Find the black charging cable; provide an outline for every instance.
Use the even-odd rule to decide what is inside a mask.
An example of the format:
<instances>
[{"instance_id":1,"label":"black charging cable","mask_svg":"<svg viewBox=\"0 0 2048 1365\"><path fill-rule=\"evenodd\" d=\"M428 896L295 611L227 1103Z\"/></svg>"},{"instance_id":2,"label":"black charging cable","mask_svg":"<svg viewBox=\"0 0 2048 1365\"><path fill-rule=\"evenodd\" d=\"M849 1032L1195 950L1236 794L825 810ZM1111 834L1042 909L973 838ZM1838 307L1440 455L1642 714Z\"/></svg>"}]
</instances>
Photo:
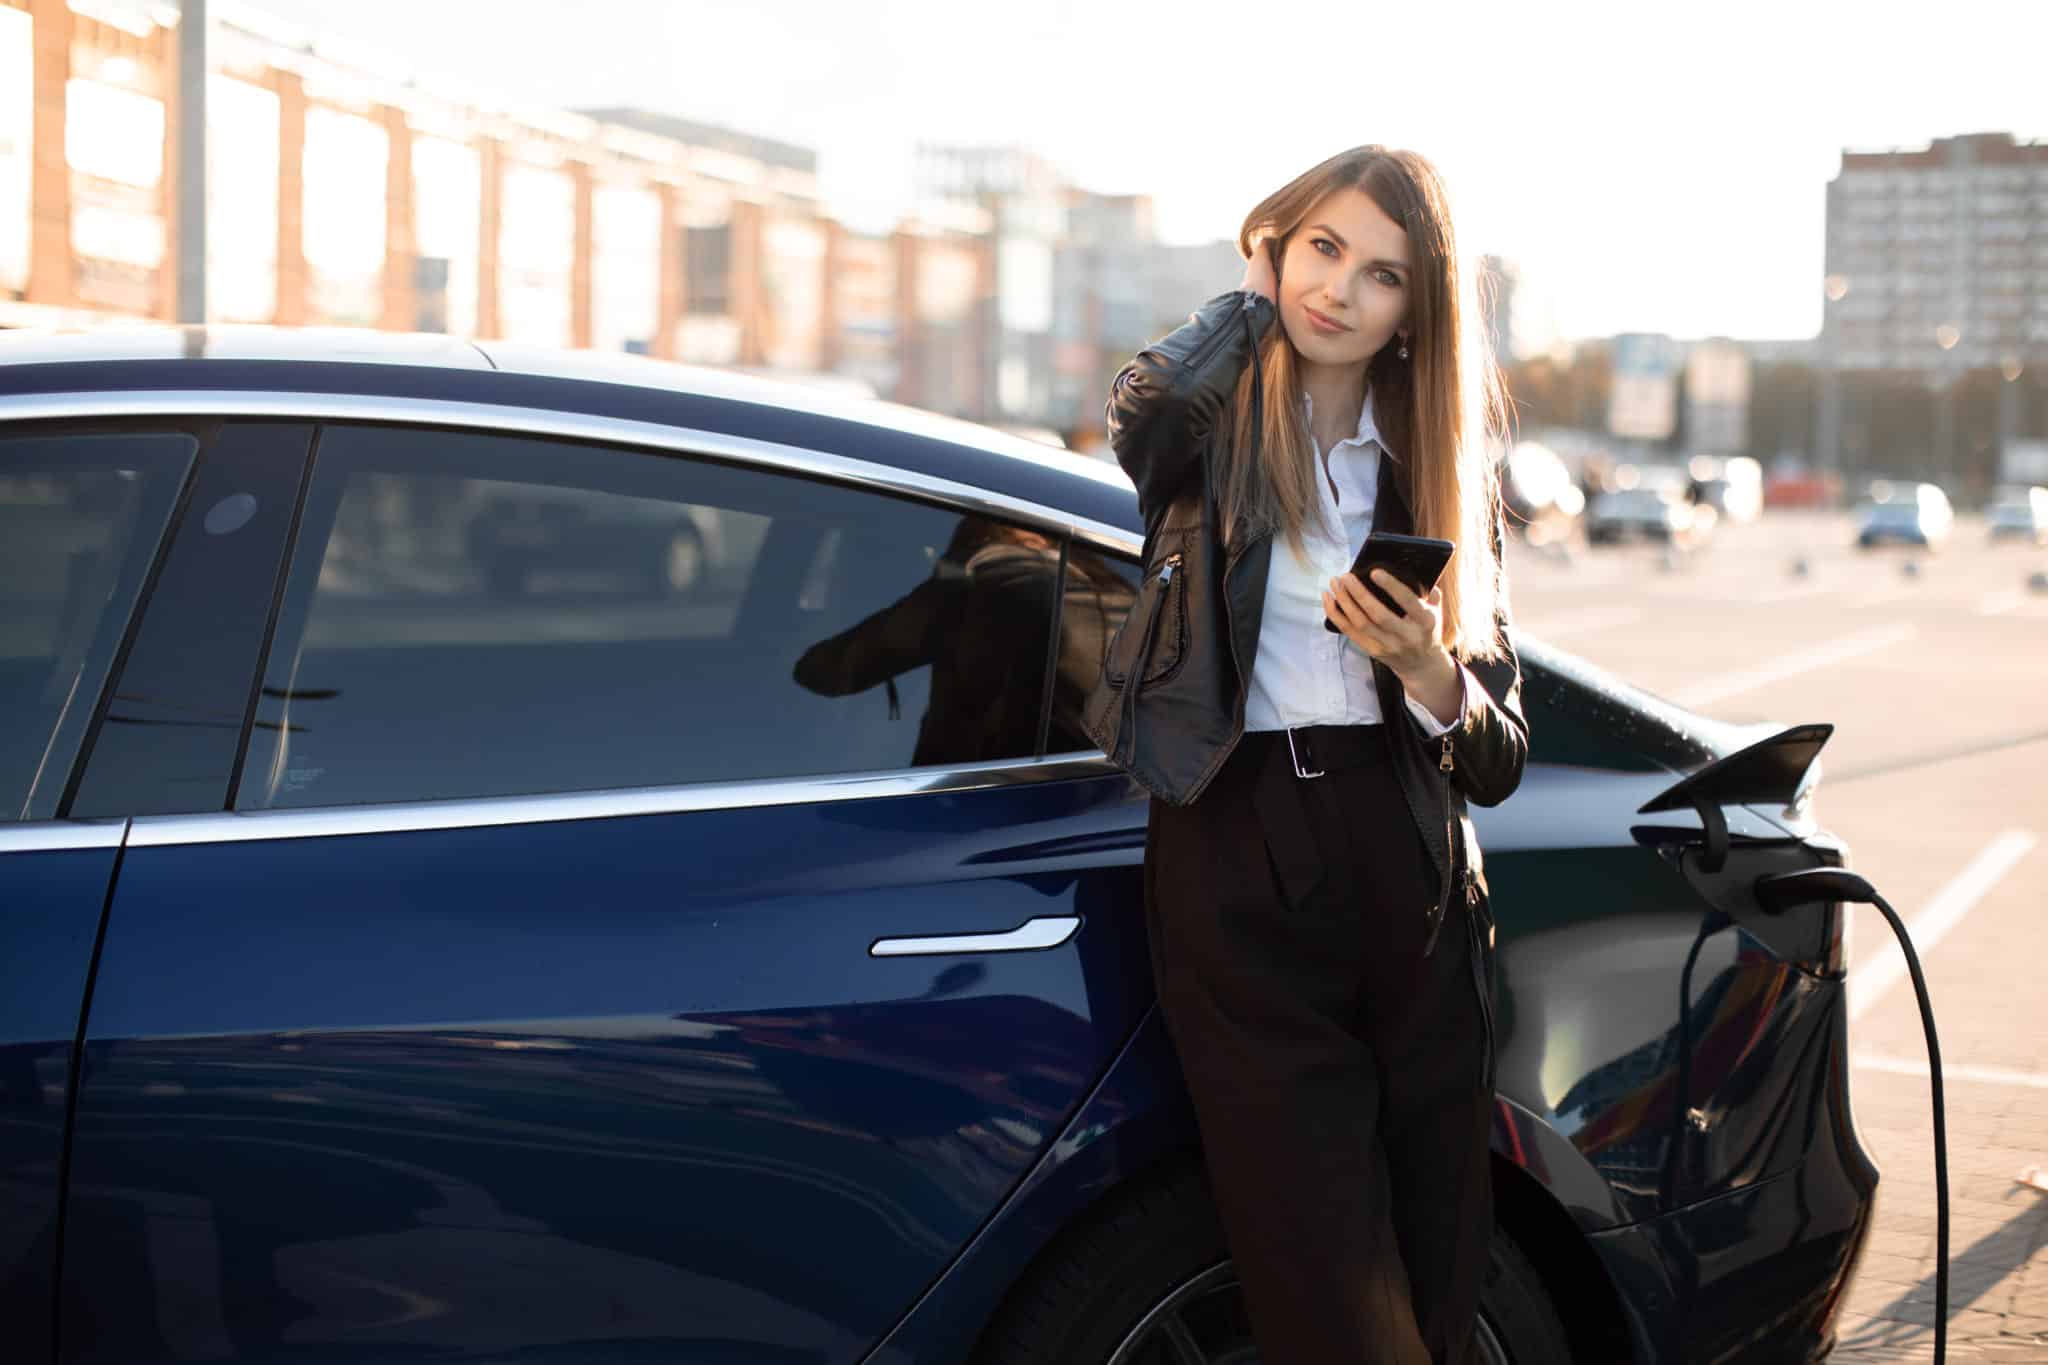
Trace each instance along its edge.
<instances>
[{"instance_id":1,"label":"black charging cable","mask_svg":"<svg viewBox=\"0 0 2048 1365\"><path fill-rule=\"evenodd\" d=\"M1923 973L1905 927L1898 915L1866 880L1841 868L1825 867L1759 877L1753 889L1763 910L1774 915L1811 903L1832 902L1873 904L1884 915L1905 957L1921 1015L1930 1068L1937 1209L1937 1248L1934 1365L1944 1365L1949 1299L1949 1202L1943 1080L1935 1021Z\"/></svg>"}]
</instances>

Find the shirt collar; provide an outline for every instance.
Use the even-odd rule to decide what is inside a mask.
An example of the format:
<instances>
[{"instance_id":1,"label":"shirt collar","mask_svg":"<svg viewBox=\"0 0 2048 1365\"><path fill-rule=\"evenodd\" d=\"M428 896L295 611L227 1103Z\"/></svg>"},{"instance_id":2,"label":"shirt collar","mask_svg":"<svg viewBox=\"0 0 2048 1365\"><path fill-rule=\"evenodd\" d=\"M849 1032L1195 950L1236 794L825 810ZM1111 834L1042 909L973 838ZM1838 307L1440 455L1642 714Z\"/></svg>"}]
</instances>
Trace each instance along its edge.
<instances>
[{"instance_id":1,"label":"shirt collar","mask_svg":"<svg viewBox=\"0 0 2048 1365\"><path fill-rule=\"evenodd\" d=\"M1360 411L1356 433L1353 437L1339 442L1336 449L1351 445L1376 444L1380 450L1391 458L1399 459L1381 437L1375 419L1373 395L1368 386ZM1302 394L1305 422L1313 423L1313 398L1305 389Z\"/></svg>"}]
</instances>

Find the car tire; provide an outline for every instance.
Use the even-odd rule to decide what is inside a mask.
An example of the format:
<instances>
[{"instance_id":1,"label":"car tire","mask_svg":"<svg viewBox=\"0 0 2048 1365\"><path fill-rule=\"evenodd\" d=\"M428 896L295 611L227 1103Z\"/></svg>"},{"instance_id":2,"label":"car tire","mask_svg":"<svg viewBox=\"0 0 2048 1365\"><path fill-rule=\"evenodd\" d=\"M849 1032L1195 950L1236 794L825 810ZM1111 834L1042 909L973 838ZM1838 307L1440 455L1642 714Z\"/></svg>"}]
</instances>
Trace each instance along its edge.
<instances>
[{"instance_id":1,"label":"car tire","mask_svg":"<svg viewBox=\"0 0 2048 1365\"><path fill-rule=\"evenodd\" d=\"M1200 1169L1185 1165L1116 1196L1060 1237L1024 1276L983 1331L970 1358L971 1365L1122 1365L1149 1357L1188 1360L1251 1362L1258 1359L1224 1237ZM1484 1365L1571 1365L1569 1336L1533 1265L1506 1233L1496 1227L1483 1283L1477 1360ZM1170 1319L1181 1335L1179 1351L1154 1357Z\"/></svg>"}]
</instances>

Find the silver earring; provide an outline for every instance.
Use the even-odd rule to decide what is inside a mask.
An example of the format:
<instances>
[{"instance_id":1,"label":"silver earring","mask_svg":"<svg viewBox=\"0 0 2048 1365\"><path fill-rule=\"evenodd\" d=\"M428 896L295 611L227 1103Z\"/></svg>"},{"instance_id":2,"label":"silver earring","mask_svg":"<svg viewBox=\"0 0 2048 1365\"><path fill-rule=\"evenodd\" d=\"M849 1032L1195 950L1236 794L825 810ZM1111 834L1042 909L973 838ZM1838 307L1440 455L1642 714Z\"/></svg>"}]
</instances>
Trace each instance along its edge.
<instances>
[{"instance_id":1,"label":"silver earring","mask_svg":"<svg viewBox=\"0 0 2048 1365\"><path fill-rule=\"evenodd\" d=\"M1398 357L1403 360L1409 359L1410 354L1406 338L1403 336L1398 353Z\"/></svg>"}]
</instances>

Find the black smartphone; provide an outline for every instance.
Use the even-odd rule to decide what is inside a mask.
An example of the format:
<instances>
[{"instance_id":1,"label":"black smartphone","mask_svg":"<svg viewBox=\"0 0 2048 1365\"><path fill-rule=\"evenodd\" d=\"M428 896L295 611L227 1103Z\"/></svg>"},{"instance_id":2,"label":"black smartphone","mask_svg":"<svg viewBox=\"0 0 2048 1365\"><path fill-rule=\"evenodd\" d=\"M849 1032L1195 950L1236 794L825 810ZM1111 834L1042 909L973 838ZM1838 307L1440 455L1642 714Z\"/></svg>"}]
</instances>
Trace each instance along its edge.
<instances>
[{"instance_id":1,"label":"black smartphone","mask_svg":"<svg viewBox=\"0 0 2048 1365\"><path fill-rule=\"evenodd\" d=\"M1420 597L1426 597L1436 584L1455 549L1454 541L1442 539L1382 532L1371 532L1350 569L1368 591L1398 614L1406 615L1396 602L1371 579L1370 570L1384 567ZM1326 616L1325 629L1340 634L1338 626Z\"/></svg>"}]
</instances>

